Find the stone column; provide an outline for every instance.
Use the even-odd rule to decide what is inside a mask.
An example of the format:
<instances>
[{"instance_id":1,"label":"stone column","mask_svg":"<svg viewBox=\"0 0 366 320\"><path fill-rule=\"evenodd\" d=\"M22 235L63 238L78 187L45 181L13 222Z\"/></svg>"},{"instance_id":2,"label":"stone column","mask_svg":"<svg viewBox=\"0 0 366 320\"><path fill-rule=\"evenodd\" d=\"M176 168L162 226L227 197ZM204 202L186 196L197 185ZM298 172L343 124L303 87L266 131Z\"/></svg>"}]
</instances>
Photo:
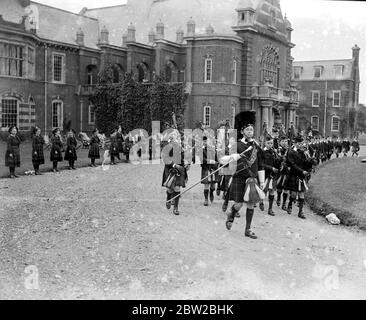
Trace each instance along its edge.
<instances>
[{"instance_id":1,"label":"stone column","mask_svg":"<svg viewBox=\"0 0 366 320\"><path fill-rule=\"evenodd\" d=\"M273 102L271 101L263 101L261 102L262 112L262 116L261 131L261 135L263 132L264 124L266 125L267 131L268 133L270 130L269 126L270 124L270 114L272 111Z\"/></svg>"}]
</instances>

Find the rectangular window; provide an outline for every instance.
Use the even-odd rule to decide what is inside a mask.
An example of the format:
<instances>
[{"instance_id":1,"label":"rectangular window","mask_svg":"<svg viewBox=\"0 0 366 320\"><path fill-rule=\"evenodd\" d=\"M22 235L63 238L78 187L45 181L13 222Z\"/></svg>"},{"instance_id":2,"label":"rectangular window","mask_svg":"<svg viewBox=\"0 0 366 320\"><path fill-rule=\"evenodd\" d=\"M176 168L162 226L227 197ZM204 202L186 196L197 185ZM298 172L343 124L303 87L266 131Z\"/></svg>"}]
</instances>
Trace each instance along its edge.
<instances>
[{"instance_id":1,"label":"rectangular window","mask_svg":"<svg viewBox=\"0 0 366 320\"><path fill-rule=\"evenodd\" d=\"M320 78L322 74L322 67L314 67L314 78Z\"/></svg>"},{"instance_id":2,"label":"rectangular window","mask_svg":"<svg viewBox=\"0 0 366 320\"><path fill-rule=\"evenodd\" d=\"M335 76L338 77L342 76L343 74L344 66L342 65L336 65L334 66L335 72Z\"/></svg>"},{"instance_id":3,"label":"rectangular window","mask_svg":"<svg viewBox=\"0 0 366 320\"><path fill-rule=\"evenodd\" d=\"M206 59L205 62L205 77L204 82L209 83L211 83L212 79L212 59Z\"/></svg>"},{"instance_id":4,"label":"rectangular window","mask_svg":"<svg viewBox=\"0 0 366 320\"><path fill-rule=\"evenodd\" d=\"M319 130L319 118L318 116L315 116L311 117L311 124L312 130L320 131Z\"/></svg>"},{"instance_id":5,"label":"rectangular window","mask_svg":"<svg viewBox=\"0 0 366 320\"><path fill-rule=\"evenodd\" d=\"M25 75L24 69L25 51L23 46L13 44L5 43L0 43L0 75L15 77L24 77Z\"/></svg>"},{"instance_id":6,"label":"rectangular window","mask_svg":"<svg viewBox=\"0 0 366 320\"><path fill-rule=\"evenodd\" d=\"M293 75L294 79L299 79L301 74L301 67L294 67L293 72L294 70Z\"/></svg>"},{"instance_id":7,"label":"rectangular window","mask_svg":"<svg viewBox=\"0 0 366 320\"><path fill-rule=\"evenodd\" d=\"M55 128L62 128L63 105L61 101L54 101L52 104L52 127Z\"/></svg>"},{"instance_id":8,"label":"rectangular window","mask_svg":"<svg viewBox=\"0 0 366 320\"><path fill-rule=\"evenodd\" d=\"M2 125L1 123L2 128L7 128L11 126L18 126L18 101L15 99L2 99L1 104L2 102L2 113L1 111Z\"/></svg>"},{"instance_id":9,"label":"rectangular window","mask_svg":"<svg viewBox=\"0 0 366 320\"><path fill-rule=\"evenodd\" d=\"M211 107L209 106L205 106L204 109L204 125L208 127L210 127L211 113Z\"/></svg>"},{"instance_id":10,"label":"rectangular window","mask_svg":"<svg viewBox=\"0 0 366 320\"><path fill-rule=\"evenodd\" d=\"M64 70L63 66L64 60L64 56L59 54L54 54L53 57L53 81L56 82L64 82L64 73L63 75Z\"/></svg>"},{"instance_id":11,"label":"rectangular window","mask_svg":"<svg viewBox=\"0 0 366 320\"><path fill-rule=\"evenodd\" d=\"M88 121L90 125L94 125L95 123L95 114L94 107L93 105L89 105L89 115L88 117L89 121Z\"/></svg>"},{"instance_id":12,"label":"rectangular window","mask_svg":"<svg viewBox=\"0 0 366 320\"><path fill-rule=\"evenodd\" d=\"M333 91L333 107L340 107L341 99L341 91Z\"/></svg>"},{"instance_id":13,"label":"rectangular window","mask_svg":"<svg viewBox=\"0 0 366 320\"><path fill-rule=\"evenodd\" d=\"M237 62L235 59L233 62L233 68L232 73L233 71L233 77L232 82L233 84L237 84Z\"/></svg>"},{"instance_id":14,"label":"rectangular window","mask_svg":"<svg viewBox=\"0 0 366 320\"><path fill-rule=\"evenodd\" d=\"M93 83L93 74L92 73L88 73L88 79L87 82L88 80L87 84L89 85L92 85Z\"/></svg>"},{"instance_id":15,"label":"rectangular window","mask_svg":"<svg viewBox=\"0 0 366 320\"><path fill-rule=\"evenodd\" d=\"M320 92L318 91L312 91L312 106L315 107L319 107L320 96Z\"/></svg>"},{"instance_id":16,"label":"rectangular window","mask_svg":"<svg viewBox=\"0 0 366 320\"><path fill-rule=\"evenodd\" d=\"M340 123L339 118L334 116L333 118L332 116L331 131L335 131L338 132L339 130Z\"/></svg>"}]
</instances>

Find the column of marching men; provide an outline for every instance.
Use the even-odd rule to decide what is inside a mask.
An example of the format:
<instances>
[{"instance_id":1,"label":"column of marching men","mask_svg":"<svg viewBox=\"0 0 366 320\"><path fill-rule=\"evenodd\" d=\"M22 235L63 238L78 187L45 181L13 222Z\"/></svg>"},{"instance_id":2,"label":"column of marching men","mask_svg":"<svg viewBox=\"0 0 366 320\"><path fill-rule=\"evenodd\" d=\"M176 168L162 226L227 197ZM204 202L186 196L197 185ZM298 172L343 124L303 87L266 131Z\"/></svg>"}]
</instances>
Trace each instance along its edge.
<instances>
[{"instance_id":1,"label":"column of marching men","mask_svg":"<svg viewBox=\"0 0 366 320\"><path fill-rule=\"evenodd\" d=\"M227 213L227 218L225 224L228 231L232 228L235 218L239 218L242 206L246 203L246 210L245 215L246 223L244 235L253 239L257 238L251 227L252 220L255 208L265 211L264 198L268 198L267 215L275 216L274 202L284 212L291 215L296 203L298 208L297 216L302 219L306 219L304 212L305 195L312 174L316 172L319 164L330 160L333 154L338 158L342 153L345 158L351 150L353 156L358 156L359 144L355 137L351 144L346 137L344 140L300 135L294 136L289 136L275 129L269 134L263 138L262 144L253 138L255 118L242 120L238 126L240 133L237 140L229 134L235 132L229 129L225 123L219 123L219 129L215 138L216 145L212 144L209 131L202 129L202 135L191 144L191 162L186 152L189 148L177 133L170 134L166 154L162 156L165 164L163 175L162 186L167 189L166 206L168 210L174 205L173 214L179 215L179 201L181 197L182 189L186 187L190 165L195 162L197 150L201 150L199 154L201 170L201 179L198 183L203 184L203 206L207 206L214 201L214 193L218 196L222 195L222 211ZM220 139L219 135L224 135L225 139ZM230 200L232 204L228 211ZM177 154L173 150L180 150Z\"/></svg>"},{"instance_id":2,"label":"column of marching men","mask_svg":"<svg viewBox=\"0 0 366 320\"><path fill-rule=\"evenodd\" d=\"M121 125L112 132L109 143L105 144L104 140L105 136L99 134L98 129L94 129L90 138L84 133L80 133L77 140L75 130L71 129L66 131L66 137L62 137L60 128L55 128L49 136L43 136L39 127L32 128L32 144L31 157L35 175L41 175L40 166L45 164L45 150L50 149L49 157L52 167L52 172L59 172L58 164L64 161L68 161L68 169L75 170L75 164L78 160L77 151L80 147L84 147L89 148L88 157L91 160L89 166L96 167L96 160L101 158L101 149L107 150L107 157L110 158L110 164L115 165L117 159L121 160L120 154L125 155L126 162L129 162L130 149L138 141L138 137L134 137L129 134L122 134ZM15 125L9 128L9 135L7 139L7 146L5 156L5 166L9 167L10 174L9 178L15 178L19 177L15 172L15 168L20 167L21 162L20 151L20 144L23 142L18 133L18 129ZM150 159L155 156L150 142ZM138 151L139 159L142 155L142 148Z\"/></svg>"}]
</instances>

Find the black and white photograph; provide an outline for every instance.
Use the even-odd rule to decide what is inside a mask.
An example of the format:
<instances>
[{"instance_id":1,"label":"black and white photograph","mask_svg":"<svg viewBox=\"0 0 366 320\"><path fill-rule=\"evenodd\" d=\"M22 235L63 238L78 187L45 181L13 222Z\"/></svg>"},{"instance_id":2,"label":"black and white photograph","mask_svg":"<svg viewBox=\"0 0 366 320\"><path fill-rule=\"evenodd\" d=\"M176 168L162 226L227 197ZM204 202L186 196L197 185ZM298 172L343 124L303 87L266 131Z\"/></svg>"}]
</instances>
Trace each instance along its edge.
<instances>
[{"instance_id":1,"label":"black and white photograph","mask_svg":"<svg viewBox=\"0 0 366 320\"><path fill-rule=\"evenodd\" d=\"M0 0L0 300L112 300L133 302L126 312L128 319L140 316L167 318L171 316L214 315L239 316L234 302L261 300L366 300L366 1L293 0ZM175 301L174 308L169 308L168 301Z\"/></svg>"}]
</instances>

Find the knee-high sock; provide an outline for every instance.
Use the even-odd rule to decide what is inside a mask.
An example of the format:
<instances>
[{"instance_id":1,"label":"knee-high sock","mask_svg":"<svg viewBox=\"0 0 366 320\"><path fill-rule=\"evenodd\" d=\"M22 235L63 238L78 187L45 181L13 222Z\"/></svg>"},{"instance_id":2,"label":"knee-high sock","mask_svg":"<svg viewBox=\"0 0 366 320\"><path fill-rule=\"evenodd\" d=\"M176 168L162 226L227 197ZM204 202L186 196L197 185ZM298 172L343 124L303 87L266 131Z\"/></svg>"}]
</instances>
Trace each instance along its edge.
<instances>
[{"instance_id":1,"label":"knee-high sock","mask_svg":"<svg viewBox=\"0 0 366 320\"><path fill-rule=\"evenodd\" d=\"M53 169L57 169L57 164L58 162L57 161L53 161Z\"/></svg>"},{"instance_id":2,"label":"knee-high sock","mask_svg":"<svg viewBox=\"0 0 366 320\"><path fill-rule=\"evenodd\" d=\"M281 191L277 191L277 200L280 201L281 200L282 190Z\"/></svg>"},{"instance_id":3,"label":"knee-high sock","mask_svg":"<svg viewBox=\"0 0 366 320\"><path fill-rule=\"evenodd\" d=\"M246 213L246 225L245 229L246 231L250 229L251 228L251 224L254 213L254 209L251 209L247 208Z\"/></svg>"},{"instance_id":4,"label":"knee-high sock","mask_svg":"<svg viewBox=\"0 0 366 320\"><path fill-rule=\"evenodd\" d=\"M204 196L207 201L208 199L209 190L205 189L204 192Z\"/></svg>"},{"instance_id":5,"label":"knee-high sock","mask_svg":"<svg viewBox=\"0 0 366 320\"><path fill-rule=\"evenodd\" d=\"M297 199L295 198L294 198L291 196L290 195L289 202L288 206L291 207L292 207L293 202Z\"/></svg>"},{"instance_id":6,"label":"knee-high sock","mask_svg":"<svg viewBox=\"0 0 366 320\"><path fill-rule=\"evenodd\" d=\"M179 202L180 196L180 192L174 192L173 196L175 197L176 196L175 200L174 201L174 208L177 209L178 209Z\"/></svg>"},{"instance_id":7,"label":"knee-high sock","mask_svg":"<svg viewBox=\"0 0 366 320\"><path fill-rule=\"evenodd\" d=\"M269 198L269 209L272 209L273 205L273 203L275 196L273 195L269 195L268 200Z\"/></svg>"},{"instance_id":8,"label":"knee-high sock","mask_svg":"<svg viewBox=\"0 0 366 320\"><path fill-rule=\"evenodd\" d=\"M15 167L9 167L10 174L13 175L14 175L15 171Z\"/></svg>"},{"instance_id":9,"label":"knee-high sock","mask_svg":"<svg viewBox=\"0 0 366 320\"><path fill-rule=\"evenodd\" d=\"M288 194L287 193L283 193L283 204L285 204L287 200Z\"/></svg>"},{"instance_id":10,"label":"knee-high sock","mask_svg":"<svg viewBox=\"0 0 366 320\"><path fill-rule=\"evenodd\" d=\"M304 201L304 199L299 199L299 213L303 211Z\"/></svg>"}]
</instances>

